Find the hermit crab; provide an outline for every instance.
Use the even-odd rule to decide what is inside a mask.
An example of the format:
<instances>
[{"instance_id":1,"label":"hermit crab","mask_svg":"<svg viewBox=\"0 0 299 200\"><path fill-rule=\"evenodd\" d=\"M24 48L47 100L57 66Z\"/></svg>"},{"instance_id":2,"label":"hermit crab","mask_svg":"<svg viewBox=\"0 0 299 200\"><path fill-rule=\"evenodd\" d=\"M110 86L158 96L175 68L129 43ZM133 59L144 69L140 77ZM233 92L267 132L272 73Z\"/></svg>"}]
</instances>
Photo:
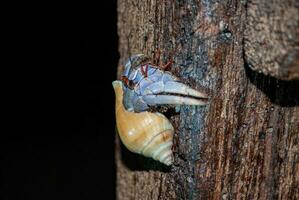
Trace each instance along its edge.
<instances>
[{"instance_id":1,"label":"hermit crab","mask_svg":"<svg viewBox=\"0 0 299 200\"><path fill-rule=\"evenodd\" d=\"M172 125L164 115L158 112L152 112L151 108L162 105L205 105L207 102L207 95L203 92L193 89L182 82L170 72L165 70L165 66L156 65L149 62L150 58L142 54L137 54L129 58L125 65L121 80L117 80L112 83L115 91L116 101L116 105L115 109L116 115L116 122L119 135L123 143L130 151L144 155L167 165L171 165L173 161L172 144L174 129Z\"/></svg>"}]
</instances>

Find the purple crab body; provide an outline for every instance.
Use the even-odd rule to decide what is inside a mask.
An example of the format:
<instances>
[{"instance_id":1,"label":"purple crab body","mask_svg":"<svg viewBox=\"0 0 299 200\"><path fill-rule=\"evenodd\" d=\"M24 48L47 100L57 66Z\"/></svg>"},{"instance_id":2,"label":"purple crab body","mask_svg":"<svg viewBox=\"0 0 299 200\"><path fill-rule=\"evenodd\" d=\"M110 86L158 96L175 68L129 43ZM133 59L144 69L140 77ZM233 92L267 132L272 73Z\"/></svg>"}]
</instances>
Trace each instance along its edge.
<instances>
[{"instance_id":1,"label":"purple crab body","mask_svg":"<svg viewBox=\"0 0 299 200\"><path fill-rule=\"evenodd\" d=\"M128 81L124 83L124 102L125 108L129 111L136 112L140 112L148 110L151 106L164 105L205 105L207 102L207 95L204 93L196 90L182 83L178 78L173 75L168 71L165 71L157 66L144 61L148 61L148 57L142 54L138 54L129 58L129 59L125 65L123 76Z\"/></svg>"}]
</instances>

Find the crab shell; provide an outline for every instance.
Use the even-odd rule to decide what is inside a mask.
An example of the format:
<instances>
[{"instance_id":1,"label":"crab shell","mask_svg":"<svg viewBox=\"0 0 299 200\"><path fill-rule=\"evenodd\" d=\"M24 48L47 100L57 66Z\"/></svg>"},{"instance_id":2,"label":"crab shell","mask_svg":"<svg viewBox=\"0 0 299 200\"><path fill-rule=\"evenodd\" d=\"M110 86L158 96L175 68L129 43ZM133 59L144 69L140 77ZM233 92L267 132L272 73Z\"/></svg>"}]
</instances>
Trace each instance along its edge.
<instances>
[{"instance_id":1,"label":"crab shell","mask_svg":"<svg viewBox=\"0 0 299 200\"><path fill-rule=\"evenodd\" d=\"M123 83L120 81L114 81L113 86L115 91L116 99L116 105L115 109L116 115L116 122L119 135L123 144L131 151L135 153L141 154L159 161L167 165L171 165L173 161L172 146L173 137L174 129L168 119L163 115L159 113L152 113L147 111L138 113L130 112L126 110L123 104Z\"/></svg>"}]
</instances>

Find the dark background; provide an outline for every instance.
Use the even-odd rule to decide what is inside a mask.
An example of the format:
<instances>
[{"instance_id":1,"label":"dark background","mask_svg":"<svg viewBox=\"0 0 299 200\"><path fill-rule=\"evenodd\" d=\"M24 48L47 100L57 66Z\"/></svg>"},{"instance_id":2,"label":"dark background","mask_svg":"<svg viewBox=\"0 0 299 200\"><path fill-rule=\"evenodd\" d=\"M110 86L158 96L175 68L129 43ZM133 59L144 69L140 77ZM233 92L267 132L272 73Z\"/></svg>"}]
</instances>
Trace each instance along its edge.
<instances>
[{"instance_id":1,"label":"dark background","mask_svg":"<svg viewBox=\"0 0 299 200\"><path fill-rule=\"evenodd\" d=\"M64 5L60 4L46 5L26 5L26 8L19 7L20 11L8 16L11 21L7 29L9 35L4 39L10 44L9 49L13 51L13 55L8 66L11 71L11 77L5 86L13 86L9 90L13 97L7 100L11 103L6 119L13 119L7 130L2 132L1 143L1 169L3 183L1 189L1 194L4 199L115 199L115 175L114 152L115 127L114 110L114 94L111 82L116 79L116 70L119 57L117 47L117 24L116 1L109 0L94 4L85 3Z\"/></svg>"}]
</instances>

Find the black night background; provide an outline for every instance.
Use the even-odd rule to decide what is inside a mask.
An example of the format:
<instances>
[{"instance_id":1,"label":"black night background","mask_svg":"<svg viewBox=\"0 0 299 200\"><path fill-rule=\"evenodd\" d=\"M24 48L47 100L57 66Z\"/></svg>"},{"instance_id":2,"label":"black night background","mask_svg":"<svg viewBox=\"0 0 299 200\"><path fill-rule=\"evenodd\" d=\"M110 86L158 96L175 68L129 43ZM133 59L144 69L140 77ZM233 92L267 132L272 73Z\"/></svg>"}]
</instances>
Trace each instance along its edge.
<instances>
[{"instance_id":1,"label":"black night background","mask_svg":"<svg viewBox=\"0 0 299 200\"><path fill-rule=\"evenodd\" d=\"M11 30L8 41L18 53L11 62L14 80L7 83L13 85L13 106L6 118L12 117L16 119L7 131L2 134L1 145L2 198L7 200L16 199L114 199L115 195L115 175L114 152L115 129L114 108L114 94L111 82L116 79L116 71L118 62L116 1L105 1L95 4L82 3L78 4L73 3L66 5L35 5L30 9L25 9L14 18L10 24Z\"/></svg>"}]
</instances>

